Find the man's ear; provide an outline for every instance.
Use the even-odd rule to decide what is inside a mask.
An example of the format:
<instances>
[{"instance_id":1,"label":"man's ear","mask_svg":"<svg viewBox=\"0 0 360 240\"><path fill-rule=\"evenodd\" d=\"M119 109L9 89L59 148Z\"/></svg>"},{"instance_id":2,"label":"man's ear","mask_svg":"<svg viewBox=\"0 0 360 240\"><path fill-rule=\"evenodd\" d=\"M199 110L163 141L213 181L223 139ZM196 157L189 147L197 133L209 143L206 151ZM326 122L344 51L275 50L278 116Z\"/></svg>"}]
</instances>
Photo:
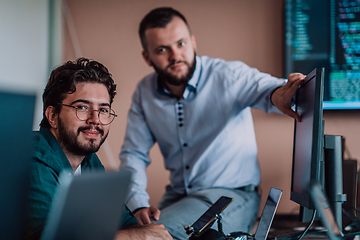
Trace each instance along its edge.
<instances>
[{"instance_id":1,"label":"man's ear","mask_svg":"<svg viewBox=\"0 0 360 240\"><path fill-rule=\"evenodd\" d=\"M151 67L152 67L152 63L147 52L144 50L142 51L142 55L146 63Z\"/></svg>"},{"instance_id":2,"label":"man's ear","mask_svg":"<svg viewBox=\"0 0 360 240\"><path fill-rule=\"evenodd\" d=\"M52 128L57 129L58 125L58 115L59 114L55 113L55 107L53 106L48 106L45 112L45 115L49 123Z\"/></svg>"},{"instance_id":3,"label":"man's ear","mask_svg":"<svg viewBox=\"0 0 360 240\"><path fill-rule=\"evenodd\" d=\"M191 35L191 40L195 53L197 50L196 40L194 35Z\"/></svg>"}]
</instances>

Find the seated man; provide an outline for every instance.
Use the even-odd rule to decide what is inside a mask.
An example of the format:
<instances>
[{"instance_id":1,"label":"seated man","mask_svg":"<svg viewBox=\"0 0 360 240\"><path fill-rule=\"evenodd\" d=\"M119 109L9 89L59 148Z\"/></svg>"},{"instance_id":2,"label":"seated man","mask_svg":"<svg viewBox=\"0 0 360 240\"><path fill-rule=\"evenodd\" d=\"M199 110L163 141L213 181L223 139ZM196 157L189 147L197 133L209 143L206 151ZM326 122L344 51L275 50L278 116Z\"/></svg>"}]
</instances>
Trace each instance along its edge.
<instances>
[{"instance_id":1,"label":"seated man","mask_svg":"<svg viewBox=\"0 0 360 240\"><path fill-rule=\"evenodd\" d=\"M27 228L27 238L32 239L40 239L50 209L54 194L58 186L59 174L64 170L72 171L76 175L89 170L96 170L105 171L103 166L95 153L105 140L109 132L109 126L116 116L111 107L115 94L116 86L106 67L95 61L81 58L76 61L70 61L52 71L49 81L43 94L44 111L40 131L35 133L29 199L29 220ZM120 225L122 230L117 233L116 239L172 239L162 224L153 224L146 226L140 226L136 219L124 205L125 209Z\"/></svg>"},{"instance_id":2,"label":"seated man","mask_svg":"<svg viewBox=\"0 0 360 240\"><path fill-rule=\"evenodd\" d=\"M192 225L220 196L227 196L235 199L222 214L224 233L240 231L245 232L250 231L257 217L260 200L260 195L256 190L260 183L260 169L257 159L257 146L251 108L256 108L268 112L281 112L299 120L299 116L291 110L291 100L305 76L299 73L290 74L288 80L277 78L251 67L240 61L227 61L206 56L200 56L196 54L197 45L186 18L174 8L162 7L151 11L141 20L139 34L143 50L142 55L145 61L155 71L139 82L133 96L129 114L126 134L120 155L121 167L134 173L131 191L126 204L142 224L147 224L155 220L159 223L163 223L174 239L184 239L187 235L183 228L185 224ZM164 160L165 168L170 171L170 184L157 207L148 205L149 196L146 191L147 184L146 169L151 162L148 151L156 142L159 146Z\"/></svg>"}]
</instances>

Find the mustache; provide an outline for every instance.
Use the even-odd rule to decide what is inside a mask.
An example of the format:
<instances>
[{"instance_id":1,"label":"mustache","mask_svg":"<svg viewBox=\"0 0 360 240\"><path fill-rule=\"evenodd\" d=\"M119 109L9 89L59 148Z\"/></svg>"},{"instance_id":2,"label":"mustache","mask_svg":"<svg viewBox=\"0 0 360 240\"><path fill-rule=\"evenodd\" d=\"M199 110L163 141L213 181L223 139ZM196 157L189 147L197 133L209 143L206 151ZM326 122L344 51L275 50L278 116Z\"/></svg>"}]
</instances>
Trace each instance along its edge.
<instances>
[{"instance_id":1,"label":"mustache","mask_svg":"<svg viewBox=\"0 0 360 240\"><path fill-rule=\"evenodd\" d=\"M104 135L104 131L98 127L96 125L95 127L89 126L85 126L83 127L79 127L78 130L78 135L81 131L85 131L94 129L100 133L102 135Z\"/></svg>"},{"instance_id":2,"label":"mustache","mask_svg":"<svg viewBox=\"0 0 360 240\"><path fill-rule=\"evenodd\" d=\"M178 63L183 63L187 65L188 67L189 65L190 64L186 61L173 61L173 62L169 64L166 68L167 69Z\"/></svg>"}]
</instances>

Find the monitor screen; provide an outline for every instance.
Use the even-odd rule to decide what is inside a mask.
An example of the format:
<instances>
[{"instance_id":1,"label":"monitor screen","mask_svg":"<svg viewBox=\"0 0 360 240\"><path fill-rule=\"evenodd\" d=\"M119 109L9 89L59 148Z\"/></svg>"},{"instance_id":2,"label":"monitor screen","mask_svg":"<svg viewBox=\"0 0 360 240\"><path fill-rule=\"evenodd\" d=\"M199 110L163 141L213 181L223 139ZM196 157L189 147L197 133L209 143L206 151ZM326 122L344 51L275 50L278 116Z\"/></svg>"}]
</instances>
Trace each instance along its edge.
<instances>
[{"instance_id":1,"label":"monitor screen","mask_svg":"<svg viewBox=\"0 0 360 240\"><path fill-rule=\"evenodd\" d=\"M5 92L0 89L0 117L1 121L0 130L0 150L1 154L0 159L0 211L1 215L0 220L0 239L25 239L24 230L27 199L27 193L28 187L32 146L32 131L35 100L35 94L26 94L10 92Z\"/></svg>"},{"instance_id":2,"label":"monitor screen","mask_svg":"<svg viewBox=\"0 0 360 240\"><path fill-rule=\"evenodd\" d=\"M314 180L320 181L321 180L323 164L323 144L324 134L322 117L323 113L322 103L323 99L323 82L325 69L321 68L317 68L308 74L306 78L297 91L295 96L296 112L302 117L300 122L295 121L294 133L293 162L291 189L291 200L309 209L314 209L308 190L310 182Z\"/></svg>"},{"instance_id":3,"label":"monitor screen","mask_svg":"<svg viewBox=\"0 0 360 240\"><path fill-rule=\"evenodd\" d=\"M360 109L360 2L356 0L318 0L314 1L306 0L286 0L285 5L285 34L284 38L285 46L285 76L293 72L301 72L305 74L309 72L316 67L324 67L327 69L325 74L324 85L324 96L323 109Z\"/></svg>"}]
</instances>

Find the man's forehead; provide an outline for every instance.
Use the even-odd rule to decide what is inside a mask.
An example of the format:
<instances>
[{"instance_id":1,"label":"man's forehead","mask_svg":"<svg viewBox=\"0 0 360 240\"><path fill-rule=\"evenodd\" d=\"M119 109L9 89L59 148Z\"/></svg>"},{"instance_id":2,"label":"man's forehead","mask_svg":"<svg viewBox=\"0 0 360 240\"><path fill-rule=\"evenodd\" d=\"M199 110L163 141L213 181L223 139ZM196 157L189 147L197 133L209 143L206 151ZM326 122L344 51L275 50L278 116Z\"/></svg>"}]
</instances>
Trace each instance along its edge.
<instances>
[{"instance_id":1,"label":"man's forehead","mask_svg":"<svg viewBox=\"0 0 360 240\"><path fill-rule=\"evenodd\" d=\"M82 102L86 103L87 102L92 104L103 105L105 104L110 105L110 96L107 89L105 85L100 83L90 83L84 82L86 83L77 83L75 86L76 88L75 92L66 95L64 101L73 103L76 102Z\"/></svg>"},{"instance_id":2,"label":"man's forehead","mask_svg":"<svg viewBox=\"0 0 360 240\"><path fill-rule=\"evenodd\" d=\"M190 32L187 25L186 24L182 19L176 16L174 16L172 20L163 28L157 27L153 28L149 28L145 30L145 36L148 42L154 45L159 45L163 44L162 41L169 40L175 40L177 41L182 39L183 38L189 38L190 36Z\"/></svg>"}]
</instances>

